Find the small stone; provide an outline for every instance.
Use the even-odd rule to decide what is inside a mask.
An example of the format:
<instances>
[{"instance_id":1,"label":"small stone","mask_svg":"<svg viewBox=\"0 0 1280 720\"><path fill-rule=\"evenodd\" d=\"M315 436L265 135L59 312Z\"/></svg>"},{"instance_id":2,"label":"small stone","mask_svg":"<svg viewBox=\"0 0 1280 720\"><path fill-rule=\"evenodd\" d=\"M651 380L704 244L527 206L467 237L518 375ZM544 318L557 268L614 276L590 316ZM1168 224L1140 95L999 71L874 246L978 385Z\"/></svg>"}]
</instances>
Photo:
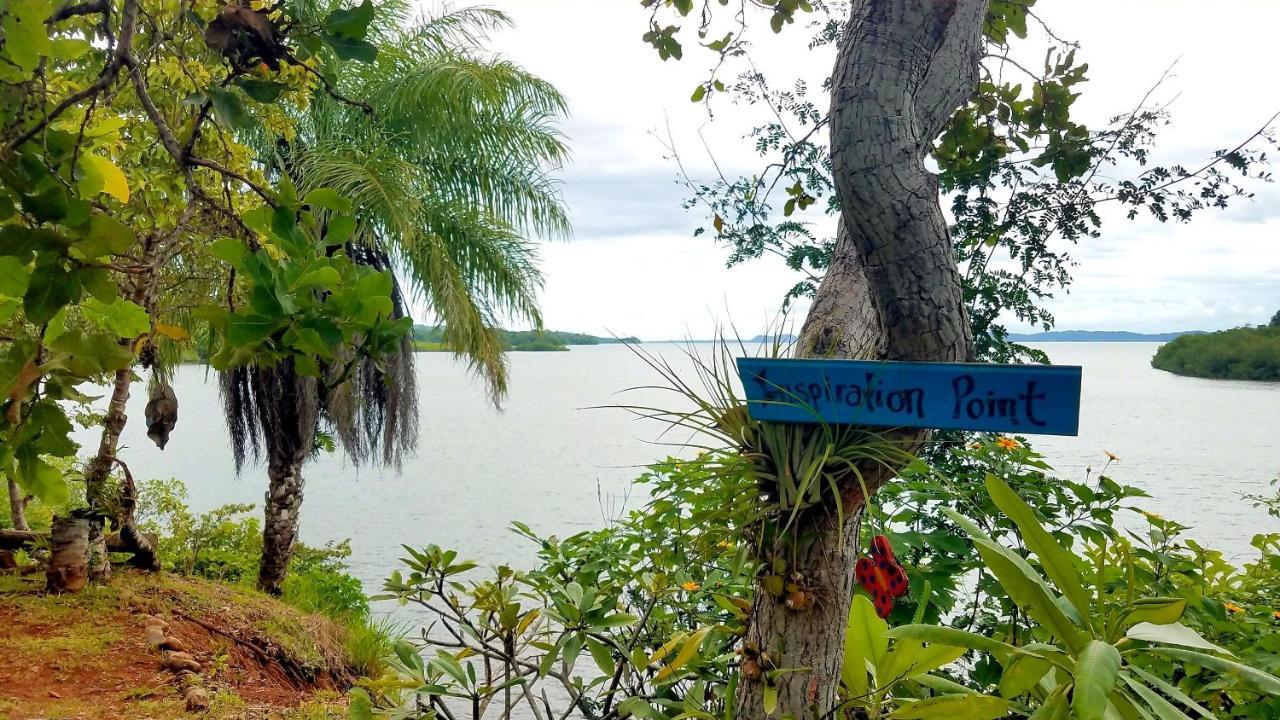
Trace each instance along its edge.
<instances>
[{"instance_id":1,"label":"small stone","mask_svg":"<svg viewBox=\"0 0 1280 720\"><path fill-rule=\"evenodd\" d=\"M199 675L189 670L178 671L178 682L184 689L190 687L202 685L202 680Z\"/></svg>"},{"instance_id":2,"label":"small stone","mask_svg":"<svg viewBox=\"0 0 1280 720\"><path fill-rule=\"evenodd\" d=\"M164 620L158 617L150 615L143 615L142 624L145 627L158 626L162 630L166 630L168 627L168 623Z\"/></svg>"},{"instance_id":3,"label":"small stone","mask_svg":"<svg viewBox=\"0 0 1280 720\"><path fill-rule=\"evenodd\" d=\"M198 687L191 687L186 692L185 697L186 707L188 711L200 711L207 710L209 706L209 697L206 691Z\"/></svg>"},{"instance_id":4,"label":"small stone","mask_svg":"<svg viewBox=\"0 0 1280 720\"><path fill-rule=\"evenodd\" d=\"M166 652L162 663L165 668L176 671L188 670L194 672L200 672L201 666L190 654L183 652Z\"/></svg>"},{"instance_id":5,"label":"small stone","mask_svg":"<svg viewBox=\"0 0 1280 720\"><path fill-rule=\"evenodd\" d=\"M163 637L163 638L159 645L161 649L173 651L184 652L187 650L184 643L179 638L172 636Z\"/></svg>"},{"instance_id":6,"label":"small stone","mask_svg":"<svg viewBox=\"0 0 1280 720\"><path fill-rule=\"evenodd\" d=\"M146 625L144 633L144 638L147 643L154 647L161 647L166 639L163 629L157 625ZM181 649L179 648L170 648L173 649Z\"/></svg>"},{"instance_id":7,"label":"small stone","mask_svg":"<svg viewBox=\"0 0 1280 720\"><path fill-rule=\"evenodd\" d=\"M52 698L57 699L61 699L62 697L58 692L50 690L47 694Z\"/></svg>"}]
</instances>

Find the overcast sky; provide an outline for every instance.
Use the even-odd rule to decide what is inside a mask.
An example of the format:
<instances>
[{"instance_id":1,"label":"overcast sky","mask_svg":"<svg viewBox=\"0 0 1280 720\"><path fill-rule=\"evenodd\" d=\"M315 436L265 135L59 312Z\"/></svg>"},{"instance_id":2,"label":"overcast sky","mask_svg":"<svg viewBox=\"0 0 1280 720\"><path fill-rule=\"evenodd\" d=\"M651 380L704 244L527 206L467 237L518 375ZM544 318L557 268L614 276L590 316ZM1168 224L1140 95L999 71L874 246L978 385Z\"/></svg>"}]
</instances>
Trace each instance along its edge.
<instances>
[{"instance_id":1,"label":"overcast sky","mask_svg":"<svg viewBox=\"0 0 1280 720\"><path fill-rule=\"evenodd\" d=\"M710 336L717 323L731 322L751 334L773 317L797 276L773 258L726 269L727 250L709 237L691 235L703 218L680 207L685 196L664 145L669 132L692 174L706 179L711 173L699 132L726 169L751 169L754 152L742 135L760 118L726 102L714 105L715 119L688 100L695 83L706 74L709 53L690 50L682 62L662 62L641 39L647 16L636 0L502 0L485 3L508 11L518 25L494 38L490 47L555 83L568 98L572 113L563 127L573 151L573 161L560 175L575 230L572 240L542 245L542 266L547 280L541 302L548 328L658 339ZM1173 125L1164 130L1156 161L1196 163L1218 148L1236 145L1280 107L1277 43L1280 39L1280 0L1041 0L1036 7L1059 35L1080 41L1091 79L1077 105L1084 120L1094 123L1128 110L1175 59L1177 68L1156 99L1172 100ZM1071 291L1050 303L1060 329L1123 329L1141 331L1217 329L1266 321L1280 304L1280 187L1264 186L1254 201L1203 215L1187 226L1111 219L1102 236L1071 251L1080 262ZM798 77L819 80L830 69L830 54L805 50L806 29L793 25L779 38L759 36L755 51L760 69L776 80Z\"/></svg>"}]
</instances>

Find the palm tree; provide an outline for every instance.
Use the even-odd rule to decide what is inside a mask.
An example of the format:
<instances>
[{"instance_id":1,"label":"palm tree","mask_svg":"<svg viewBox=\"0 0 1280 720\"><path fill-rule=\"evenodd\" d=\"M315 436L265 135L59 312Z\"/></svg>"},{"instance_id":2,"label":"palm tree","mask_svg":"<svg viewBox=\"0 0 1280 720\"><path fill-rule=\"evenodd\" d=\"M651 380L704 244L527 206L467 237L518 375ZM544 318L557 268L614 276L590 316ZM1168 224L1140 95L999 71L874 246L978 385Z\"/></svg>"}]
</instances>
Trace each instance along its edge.
<instances>
[{"instance_id":1,"label":"palm tree","mask_svg":"<svg viewBox=\"0 0 1280 720\"><path fill-rule=\"evenodd\" d=\"M502 320L542 325L535 295L542 282L530 236L563 237L569 230L566 213L551 173L567 159L567 149L554 124L565 114L565 100L551 85L507 61L481 55L481 45L491 31L510 24L506 15L490 9L463 9L415 22L402 0L380 4L371 36L378 48L377 60L364 66L349 62L334 94L318 94L307 113L297 119L297 136L269 149L302 192L321 187L333 189L352 201L359 218L346 252L368 265L396 270L411 295L443 326L445 342L484 379L495 404L507 392L507 365L497 328ZM328 429L354 461L396 465L416 444L418 429L411 340L406 338L399 352L379 363L365 360L341 386L299 375L288 362L269 367L247 366L222 374L224 408L238 471L249 456L266 458L269 481L259 586L278 593L296 537L303 484L302 465L315 448L318 429ZM333 96L362 99L373 113ZM396 313L406 313L396 288Z\"/></svg>"}]
</instances>

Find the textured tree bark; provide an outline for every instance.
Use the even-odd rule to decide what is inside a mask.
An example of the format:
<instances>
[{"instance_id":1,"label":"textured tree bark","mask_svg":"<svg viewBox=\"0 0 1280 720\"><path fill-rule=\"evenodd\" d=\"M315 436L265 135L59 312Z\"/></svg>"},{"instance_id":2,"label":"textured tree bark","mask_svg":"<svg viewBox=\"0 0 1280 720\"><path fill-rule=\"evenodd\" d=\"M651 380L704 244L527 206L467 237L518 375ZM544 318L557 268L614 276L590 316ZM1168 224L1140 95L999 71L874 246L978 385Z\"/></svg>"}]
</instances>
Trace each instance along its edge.
<instances>
[{"instance_id":1,"label":"textured tree bark","mask_svg":"<svg viewBox=\"0 0 1280 720\"><path fill-rule=\"evenodd\" d=\"M283 581L291 559L298 532L299 513L303 496L302 460L271 462L268 469L269 487L265 497L265 518L262 555L259 572L258 585L263 591L276 595L281 594Z\"/></svg>"},{"instance_id":2,"label":"textured tree bark","mask_svg":"<svg viewBox=\"0 0 1280 720\"><path fill-rule=\"evenodd\" d=\"M963 361L971 358L972 334L963 300L960 278L938 192L937 180L923 165L933 141L951 114L971 96L976 86L987 0L855 0L834 68L831 113L831 146L834 178L842 209L831 266L819 288L796 347L800 356L931 361ZM747 640L769 654L777 667L806 669L782 674L773 681L779 695L773 717L826 718L837 713L845 626L854 586L853 571L858 549L857 519L865 503L860 485L842 488L843 527L832 512L809 514L804 532L810 539L793 567L804 575L818 598L814 607L796 612L765 592L757 592L749 619ZM738 685L736 714L744 720L764 719L764 682L745 680ZM893 476L893 468L864 468L867 489L872 492ZM907 450L917 449L925 434L905 431L891 438Z\"/></svg>"},{"instance_id":3,"label":"textured tree bark","mask_svg":"<svg viewBox=\"0 0 1280 720\"><path fill-rule=\"evenodd\" d=\"M25 517L25 509L27 500L14 478L7 478L7 483L10 513L10 522L14 530L25 531L30 529Z\"/></svg>"},{"instance_id":4,"label":"textured tree bark","mask_svg":"<svg viewBox=\"0 0 1280 720\"><path fill-rule=\"evenodd\" d=\"M89 569L89 546L90 520L82 517L55 517L52 524L51 535L51 550L46 572L46 589L53 593L76 592L84 588L88 581Z\"/></svg>"},{"instance_id":5,"label":"textured tree bark","mask_svg":"<svg viewBox=\"0 0 1280 720\"><path fill-rule=\"evenodd\" d=\"M127 405L133 380L133 368L129 367L116 372L112 388L112 394L105 414L97 453L86 465L84 476L86 487L86 498L89 509L101 513L107 512L107 484L116 461L119 439L127 423ZM128 478L122 490L119 511L113 519L120 532L120 536L133 554L130 563L138 568L158 570L154 545L135 527L134 514L136 499L132 478ZM153 237L145 240L141 261L144 271L134 278L130 299L144 308L150 316L154 312L157 281L156 267L160 241ZM101 562L92 569L91 578L94 582L104 582L109 575L109 560L103 551ZM105 528L90 539L96 547L100 542L105 548ZM122 339L119 344L132 348L134 339Z\"/></svg>"}]
</instances>

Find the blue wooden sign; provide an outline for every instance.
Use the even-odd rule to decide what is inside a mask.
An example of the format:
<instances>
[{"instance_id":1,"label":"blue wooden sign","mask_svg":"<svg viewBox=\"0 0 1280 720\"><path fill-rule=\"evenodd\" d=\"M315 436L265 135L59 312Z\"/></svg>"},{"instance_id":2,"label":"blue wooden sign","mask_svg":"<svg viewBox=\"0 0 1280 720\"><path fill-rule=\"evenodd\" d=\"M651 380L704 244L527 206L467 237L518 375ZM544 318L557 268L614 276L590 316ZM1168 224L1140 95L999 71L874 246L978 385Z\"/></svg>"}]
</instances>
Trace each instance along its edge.
<instances>
[{"instance_id":1,"label":"blue wooden sign","mask_svg":"<svg viewBox=\"0 0 1280 720\"><path fill-rule=\"evenodd\" d=\"M737 359L751 418L764 421L852 424L892 427L909 427L1058 435L1077 435L1082 368L1068 366L750 358Z\"/></svg>"}]
</instances>

